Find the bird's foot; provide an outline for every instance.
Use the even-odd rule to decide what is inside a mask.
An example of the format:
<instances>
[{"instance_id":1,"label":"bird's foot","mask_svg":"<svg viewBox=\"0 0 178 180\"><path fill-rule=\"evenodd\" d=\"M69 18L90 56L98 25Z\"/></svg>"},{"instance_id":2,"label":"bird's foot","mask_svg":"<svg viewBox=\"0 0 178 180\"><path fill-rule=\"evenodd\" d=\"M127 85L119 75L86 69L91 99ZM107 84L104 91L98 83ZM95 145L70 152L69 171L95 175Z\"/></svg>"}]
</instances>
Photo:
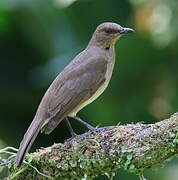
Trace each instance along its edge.
<instances>
[{"instance_id":1,"label":"bird's foot","mask_svg":"<svg viewBox=\"0 0 178 180\"><path fill-rule=\"evenodd\" d=\"M65 142L63 143L71 141L72 140L77 137L83 137L81 136L85 134L75 134L77 133L74 134L69 138L63 141ZM102 128L96 128L92 126L89 128L87 128L91 131L98 131L104 129ZM92 127L92 128L91 129L91 127Z\"/></svg>"},{"instance_id":2,"label":"bird's foot","mask_svg":"<svg viewBox=\"0 0 178 180\"><path fill-rule=\"evenodd\" d=\"M79 118L80 117L74 116L76 117L72 117L81 123L89 129L89 130L94 131L98 131L104 128L98 128L93 126ZM72 136L71 138L65 140L64 142L68 142L77 137L78 136L82 137L81 136L83 135L77 135L72 128L72 127L68 119L66 117L66 122Z\"/></svg>"}]
</instances>

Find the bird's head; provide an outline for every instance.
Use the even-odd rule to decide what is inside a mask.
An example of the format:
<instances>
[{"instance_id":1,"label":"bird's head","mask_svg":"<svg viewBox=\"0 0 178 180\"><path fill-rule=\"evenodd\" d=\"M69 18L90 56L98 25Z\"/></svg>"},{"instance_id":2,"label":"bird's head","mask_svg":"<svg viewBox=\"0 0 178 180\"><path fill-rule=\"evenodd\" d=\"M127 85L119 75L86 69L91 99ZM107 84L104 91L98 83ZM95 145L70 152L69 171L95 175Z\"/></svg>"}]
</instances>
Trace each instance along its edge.
<instances>
[{"instance_id":1,"label":"bird's head","mask_svg":"<svg viewBox=\"0 0 178 180\"><path fill-rule=\"evenodd\" d=\"M132 32L134 32L134 30L129 28L125 28L119 25L119 24L107 22L108 23L103 23L98 26L93 35L90 43L94 44L92 45L97 45L105 47L108 47L115 44L116 40L117 40L123 35Z\"/></svg>"}]
</instances>

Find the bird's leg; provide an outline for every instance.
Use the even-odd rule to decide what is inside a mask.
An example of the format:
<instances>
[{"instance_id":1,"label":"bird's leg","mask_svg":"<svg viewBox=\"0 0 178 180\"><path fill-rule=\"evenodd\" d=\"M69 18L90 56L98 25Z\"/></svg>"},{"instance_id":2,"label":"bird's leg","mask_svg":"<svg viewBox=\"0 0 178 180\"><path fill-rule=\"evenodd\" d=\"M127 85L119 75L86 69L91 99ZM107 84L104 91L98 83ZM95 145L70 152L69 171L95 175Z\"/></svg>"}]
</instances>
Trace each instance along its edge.
<instances>
[{"instance_id":1,"label":"bird's leg","mask_svg":"<svg viewBox=\"0 0 178 180\"><path fill-rule=\"evenodd\" d=\"M76 136L77 135L74 131L67 117L66 117L65 121L69 130L72 137L72 138Z\"/></svg>"},{"instance_id":2,"label":"bird's leg","mask_svg":"<svg viewBox=\"0 0 178 180\"><path fill-rule=\"evenodd\" d=\"M76 116L73 116L75 117L71 117L73 118L81 123L89 129L91 130L95 130L95 131L100 129L102 128L96 128L92 126L86 122L84 121L80 118Z\"/></svg>"}]
</instances>

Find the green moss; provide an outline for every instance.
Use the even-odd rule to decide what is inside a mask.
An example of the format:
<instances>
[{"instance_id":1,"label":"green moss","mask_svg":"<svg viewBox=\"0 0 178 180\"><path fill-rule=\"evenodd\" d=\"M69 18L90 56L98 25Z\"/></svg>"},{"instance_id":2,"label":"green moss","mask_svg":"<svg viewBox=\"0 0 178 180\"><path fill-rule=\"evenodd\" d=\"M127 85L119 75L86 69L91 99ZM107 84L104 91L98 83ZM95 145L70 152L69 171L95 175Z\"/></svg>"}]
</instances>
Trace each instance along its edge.
<instances>
[{"instance_id":1,"label":"green moss","mask_svg":"<svg viewBox=\"0 0 178 180\"><path fill-rule=\"evenodd\" d=\"M178 143L178 132L177 132L175 137L173 141L173 144L177 145Z\"/></svg>"},{"instance_id":2,"label":"green moss","mask_svg":"<svg viewBox=\"0 0 178 180\"><path fill-rule=\"evenodd\" d=\"M135 172L136 170L135 165L133 164L131 164L128 169L130 173L131 172Z\"/></svg>"}]
</instances>

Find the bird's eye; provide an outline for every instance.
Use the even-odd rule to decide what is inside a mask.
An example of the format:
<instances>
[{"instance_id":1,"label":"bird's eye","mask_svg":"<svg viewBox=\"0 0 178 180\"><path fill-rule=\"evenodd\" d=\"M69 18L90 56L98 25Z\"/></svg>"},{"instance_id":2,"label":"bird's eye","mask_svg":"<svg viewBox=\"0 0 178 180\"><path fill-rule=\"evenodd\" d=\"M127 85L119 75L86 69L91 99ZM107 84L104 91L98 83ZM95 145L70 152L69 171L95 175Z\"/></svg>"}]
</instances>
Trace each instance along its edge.
<instances>
[{"instance_id":1,"label":"bird's eye","mask_svg":"<svg viewBox=\"0 0 178 180\"><path fill-rule=\"evenodd\" d=\"M112 29L105 29L105 32L109 34L110 33L112 33Z\"/></svg>"}]
</instances>

